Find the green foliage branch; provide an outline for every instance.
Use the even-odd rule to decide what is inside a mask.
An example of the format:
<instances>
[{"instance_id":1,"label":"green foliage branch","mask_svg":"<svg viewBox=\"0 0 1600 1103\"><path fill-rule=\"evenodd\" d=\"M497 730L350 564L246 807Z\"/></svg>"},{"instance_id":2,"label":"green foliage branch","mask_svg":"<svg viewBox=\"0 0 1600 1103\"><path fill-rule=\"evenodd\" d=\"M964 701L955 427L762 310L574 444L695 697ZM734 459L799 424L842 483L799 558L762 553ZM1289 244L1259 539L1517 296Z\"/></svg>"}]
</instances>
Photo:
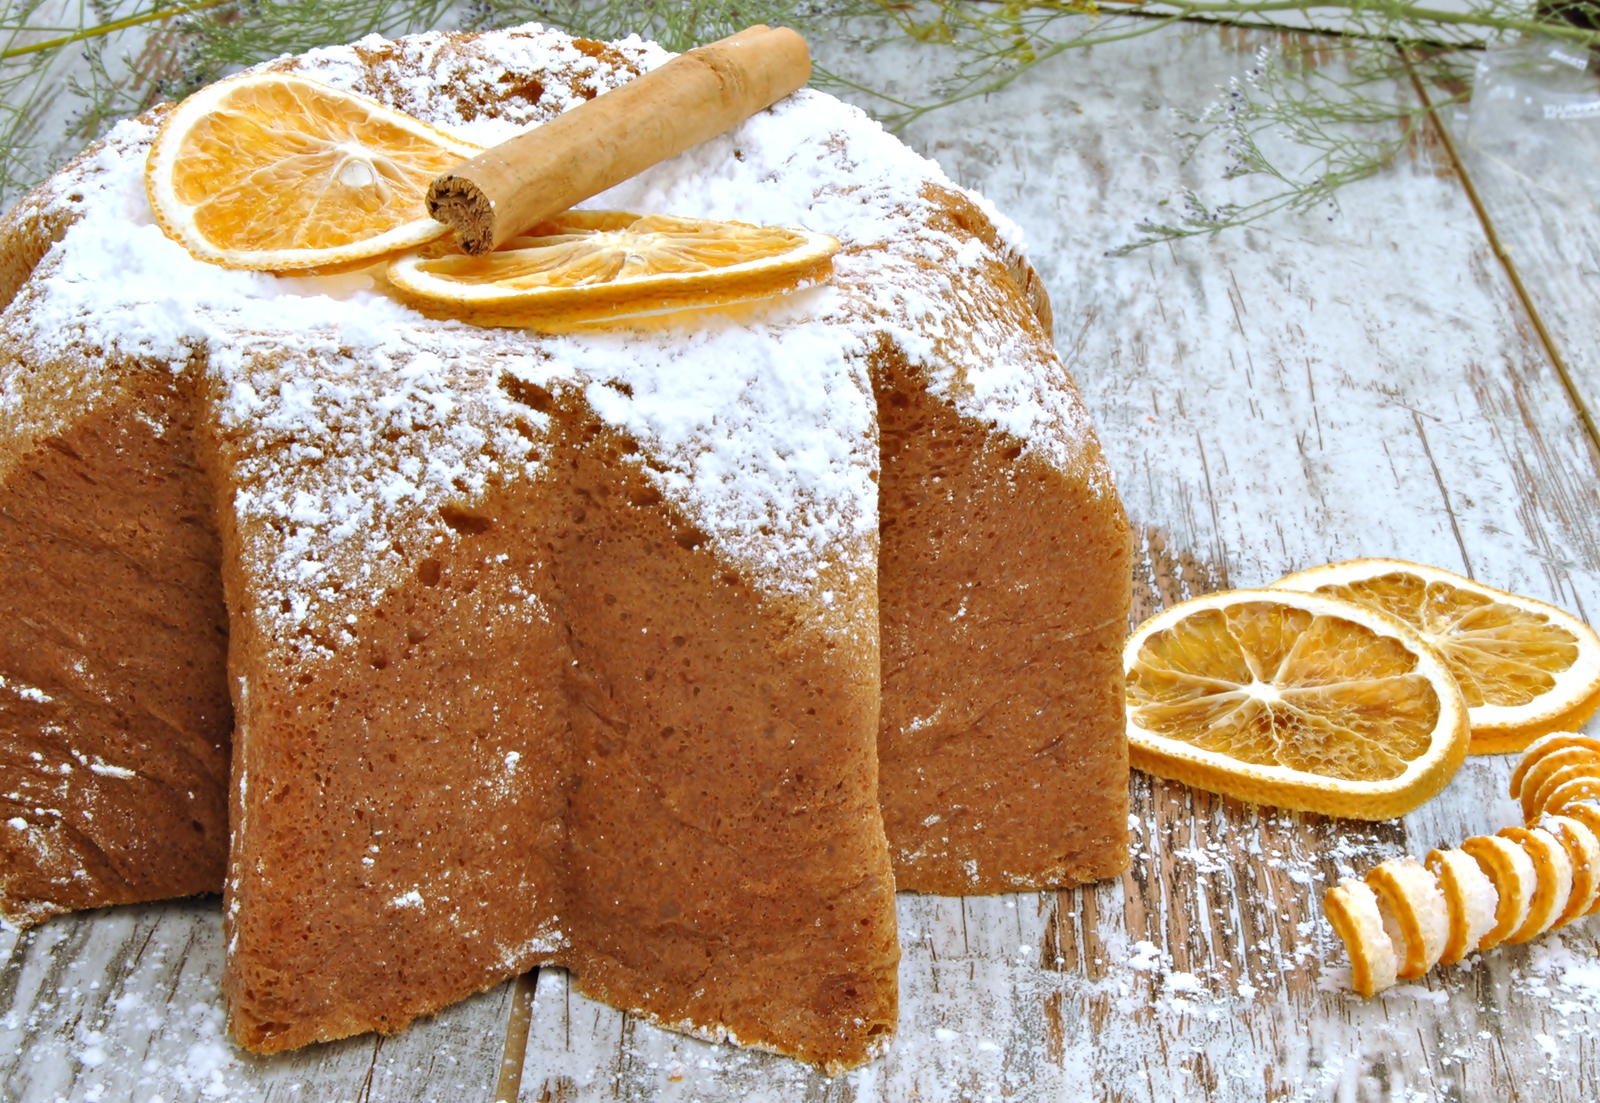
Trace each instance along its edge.
<instances>
[{"instance_id":1,"label":"green foliage branch","mask_svg":"<svg viewBox=\"0 0 1600 1103\"><path fill-rule=\"evenodd\" d=\"M1149 34L1179 22L1203 21L1282 32L1278 45L1258 51L1253 68L1206 109L1183 117L1183 138L1190 156L1217 144L1227 152L1226 178L1265 181L1268 193L1248 200L1212 203L1186 192L1171 220L1147 219L1128 248L1227 229L1285 209L1307 211L1336 203L1340 188L1378 171L1418 140L1430 112L1469 96L1474 49L1527 32L1555 36L1579 47L1600 48L1600 0L1471 0L1451 8L1409 0L657 0L83 0L0 0L0 205L4 205L115 121L267 58L377 33L391 36L436 27L490 28L537 21L591 37L615 38L636 32L679 50L759 22L788 25L856 51L919 44L942 73L924 99L900 97L868 80L819 67L815 82L866 104L891 128L903 129L939 109L999 91L1043 63L1065 53ZM1446 91L1422 106L1415 94L1418 75Z\"/></svg>"}]
</instances>

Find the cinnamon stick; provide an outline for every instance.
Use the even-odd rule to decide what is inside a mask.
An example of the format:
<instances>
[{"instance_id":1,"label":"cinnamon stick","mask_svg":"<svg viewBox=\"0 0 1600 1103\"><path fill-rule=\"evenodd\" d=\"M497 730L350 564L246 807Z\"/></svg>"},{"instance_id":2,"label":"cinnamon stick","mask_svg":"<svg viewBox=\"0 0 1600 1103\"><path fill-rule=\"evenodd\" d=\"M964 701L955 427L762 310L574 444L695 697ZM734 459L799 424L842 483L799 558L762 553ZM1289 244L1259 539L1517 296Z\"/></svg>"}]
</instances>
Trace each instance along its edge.
<instances>
[{"instance_id":1,"label":"cinnamon stick","mask_svg":"<svg viewBox=\"0 0 1600 1103\"><path fill-rule=\"evenodd\" d=\"M485 152L433 180L427 199L430 216L453 227L461 246L470 254L484 254L550 217L658 163L729 130L749 116L806 85L812 68L805 40L792 29L757 25L717 42L688 51L664 65Z\"/></svg>"}]
</instances>

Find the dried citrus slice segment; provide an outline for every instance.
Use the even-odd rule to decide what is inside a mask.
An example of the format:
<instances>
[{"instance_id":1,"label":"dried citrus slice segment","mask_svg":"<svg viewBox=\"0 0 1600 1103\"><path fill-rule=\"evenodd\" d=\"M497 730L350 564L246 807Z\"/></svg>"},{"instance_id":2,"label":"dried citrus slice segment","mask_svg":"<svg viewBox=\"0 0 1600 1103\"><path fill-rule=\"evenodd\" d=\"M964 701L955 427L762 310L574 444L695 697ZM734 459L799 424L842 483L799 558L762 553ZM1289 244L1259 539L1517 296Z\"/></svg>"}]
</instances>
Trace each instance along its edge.
<instances>
[{"instance_id":1,"label":"dried citrus slice segment","mask_svg":"<svg viewBox=\"0 0 1600 1103\"><path fill-rule=\"evenodd\" d=\"M1522 924L1504 940L1514 944L1528 941L1550 928L1564 911L1572 890L1572 866L1565 847L1549 832L1538 828L1506 827L1496 834L1520 845L1532 860L1537 880L1529 903L1529 911Z\"/></svg>"},{"instance_id":2,"label":"dried citrus slice segment","mask_svg":"<svg viewBox=\"0 0 1600 1103\"><path fill-rule=\"evenodd\" d=\"M1321 593L1375 608L1406 621L1437 649L1457 679L1470 711L1473 754L1502 753L1523 749L1538 735L1579 725L1600 708L1600 638L1585 622L1551 605L1493 588L1437 568L1392 559L1359 559L1312 569L1280 579L1273 587Z\"/></svg>"},{"instance_id":3,"label":"dried citrus slice segment","mask_svg":"<svg viewBox=\"0 0 1600 1103\"><path fill-rule=\"evenodd\" d=\"M1450 935L1450 918L1445 897L1436 875L1413 857L1388 860L1368 872L1365 880L1376 896L1387 933L1397 955L1397 978L1408 979L1422 976L1439 960Z\"/></svg>"},{"instance_id":4,"label":"dried citrus slice segment","mask_svg":"<svg viewBox=\"0 0 1600 1103\"><path fill-rule=\"evenodd\" d=\"M1560 812L1558 816L1581 824L1600 840L1600 805L1589 802L1579 802L1570 805ZM1596 895L1582 915L1590 915L1600 913L1600 860L1596 860Z\"/></svg>"},{"instance_id":5,"label":"dried citrus slice segment","mask_svg":"<svg viewBox=\"0 0 1600 1103\"><path fill-rule=\"evenodd\" d=\"M1434 849L1426 856L1425 866L1436 875L1445 897L1450 921L1449 936L1440 954L1439 964L1454 964L1467 954L1478 949L1482 940L1497 924L1498 896L1493 882L1475 859L1463 851Z\"/></svg>"},{"instance_id":6,"label":"dried citrus slice segment","mask_svg":"<svg viewBox=\"0 0 1600 1103\"><path fill-rule=\"evenodd\" d=\"M1369 886L1353 879L1346 878L1325 894L1324 913L1335 932L1345 944L1352 963L1352 987L1361 995L1370 997L1379 991L1392 987L1396 983L1398 959L1395 947L1385 929L1377 898Z\"/></svg>"},{"instance_id":7,"label":"dried citrus slice segment","mask_svg":"<svg viewBox=\"0 0 1600 1103\"><path fill-rule=\"evenodd\" d=\"M1526 822L1536 820L1544 811L1559 812L1560 808L1571 799L1574 788L1568 788L1570 783L1589 781L1594 785L1576 787L1576 791L1585 795L1600 795L1600 759L1562 765L1535 778L1532 774L1523 788L1522 801ZM1562 794L1564 799L1557 803L1557 793Z\"/></svg>"},{"instance_id":8,"label":"dried citrus slice segment","mask_svg":"<svg viewBox=\"0 0 1600 1103\"><path fill-rule=\"evenodd\" d=\"M167 116L155 139L146 164L146 190L161 228L198 258L229 267L281 271L338 265L410 248L441 236L447 228L429 217L424 202L431 179L482 150L365 97L284 72L262 72L221 81L192 94Z\"/></svg>"},{"instance_id":9,"label":"dried citrus slice segment","mask_svg":"<svg viewBox=\"0 0 1600 1103\"><path fill-rule=\"evenodd\" d=\"M1464 759L1468 737L1465 705L1443 661L1404 623L1374 610L1317 595L1280 590L1220 592L1182 603L1150 619L1132 634L1124 649L1130 758L1136 769L1249 801L1365 819L1384 819L1404 814L1437 792Z\"/></svg>"},{"instance_id":10,"label":"dried citrus slice segment","mask_svg":"<svg viewBox=\"0 0 1600 1103\"><path fill-rule=\"evenodd\" d=\"M1525 821L1534 817L1542 795L1546 797L1552 781L1563 781L1582 776L1600 776L1600 753L1581 746L1561 748L1542 755L1520 777L1512 776L1523 811Z\"/></svg>"},{"instance_id":11,"label":"dried citrus slice segment","mask_svg":"<svg viewBox=\"0 0 1600 1103\"><path fill-rule=\"evenodd\" d=\"M1529 772L1551 755L1575 749L1580 752L1593 752L1600 757L1600 740L1574 732L1558 731L1541 736L1528 746L1512 774L1510 781L1510 794L1514 799L1521 796L1525 779ZM1582 754L1561 760L1565 762L1581 760Z\"/></svg>"},{"instance_id":12,"label":"dried citrus slice segment","mask_svg":"<svg viewBox=\"0 0 1600 1103\"><path fill-rule=\"evenodd\" d=\"M1475 859L1486 876L1493 882L1497 896L1495 926L1480 938L1478 949L1487 950L1497 946L1520 928L1527 919L1537 882L1537 875L1533 860L1523 848L1511 840L1495 836L1475 836L1464 841L1460 848Z\"/></svg>"},{"instance_id":13,"label":"dried citrus slice segment","mask_svg":"<svg viewBox=\"0 0 1600 1103\"><path fill-rule=\"evenodd\" d=\"M1560 841L1567 852L1572 871L1571 891L1565 907L1551 926L1560 926L1586 914L1595 904L1600 891L1600 840L1586 824L1576 818L1554 815L1544 817L1538 825Z\"/></svg>"},{"instance_id":14,"label":"dried citrus slice segment","mask_svg":"<svg viewBox=\"0 0 1600 1103\"><path fill-rule=\"evenodd\" d=\"M1571 814L1574 805L1600 801L1600 777L1584 776L1563 783L1547 794L1535 810L1535 815L1548 814Z\"/></svg>"},{"instance_id":15,"label":"dried citrus slice segment","mask_svg":"<svg viewBox=\"0 0 1600 1103\"><path fill-rule=\"evenodd\" d=\"M721 307L767 298L827 280L839 243L834 238L806 230L627 212L571 210L488 255L472 256L435 249L406 255L391 263L387 278L401 297L424 313L481 324L557 329Z\"/></svg>"}]
</instances>

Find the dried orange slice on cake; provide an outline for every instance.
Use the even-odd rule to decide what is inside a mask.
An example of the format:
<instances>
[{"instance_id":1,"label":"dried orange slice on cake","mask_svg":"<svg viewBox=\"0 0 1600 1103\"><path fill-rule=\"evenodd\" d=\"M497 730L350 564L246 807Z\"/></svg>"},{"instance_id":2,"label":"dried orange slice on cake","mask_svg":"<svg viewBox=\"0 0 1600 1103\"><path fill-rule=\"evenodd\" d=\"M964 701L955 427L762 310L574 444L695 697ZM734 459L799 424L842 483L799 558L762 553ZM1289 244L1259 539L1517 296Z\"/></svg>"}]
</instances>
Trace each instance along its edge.
<instances>
[{"instance_id":1,"label":"dried orange slice on cake","mask_svg":"<svg viewBox=\"0 0 1600 1103\"><path fill-rule=\"evenodd\" d=\"M558 329L720 307L766 298L827 280L839 244L834 238L805 230L659 215L643 216L626 212L573 210L537 227L491 254L472 256L435 249L409 254L391 263L387 278L400 297L428 315L456 318L478 324Z\"/></svg>"},{"instance_id":2,"label":"dried orange slice on cake","mask_svg":"<svg viewBox=\"0 0 1600 1103\"><path fill-rule=\"evenodd\" d=\"M293 73L263 72L221 81L191 95L169 114L161 126L147 160L146 187L152 208L164 231L200 259L233 268L284 271L342 265L417 246L443 235L448 228L428 216L424 200L432 179L482 150L364 96L336 89Z\"/></svg>"},{"instance_id":3,"label":"dried orange slice on cake","mask_svg":"<svg viewBox=\"0 0 1600 1103\"><path fill-rule=\"evenodd\" d=\"M1397 619L1364 607L1318 595L1282 590L1244 590L1212 594L1176 605L1146 622L1128 640L1124 652L1131 765L1147 772L1252 802L1371 820L1401 816L1439 791L1463 760L1469 737L1466 706L1445 664L1417 634Z\"/></svg>"},{"instance_id":4,"label":"dried orange slice on cake","mask_svg":"<svg viewBox=\"0 0 1600 1103\"><path fill-rule=\"evenodd\" d=\"M1520 750L1545 733L1578 727L1600 708L1600 637L1581 620L1552 605L1496 589L1437 568L1392 559L1360 559L1307 570L1277 581L1272 587L1314 592L1370 607L1405 621L1437 650L1457 680L1468 705L1472 731L1471 754L1503 753Z\"/></svg>"}]
</instances>

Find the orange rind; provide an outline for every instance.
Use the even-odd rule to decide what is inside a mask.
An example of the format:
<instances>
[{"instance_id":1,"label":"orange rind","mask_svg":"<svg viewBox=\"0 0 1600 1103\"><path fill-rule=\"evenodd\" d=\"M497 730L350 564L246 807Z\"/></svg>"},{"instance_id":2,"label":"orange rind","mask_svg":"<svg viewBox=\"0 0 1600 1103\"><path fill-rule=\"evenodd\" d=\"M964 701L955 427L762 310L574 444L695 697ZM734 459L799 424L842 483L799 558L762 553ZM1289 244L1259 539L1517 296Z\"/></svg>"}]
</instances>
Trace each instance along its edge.
<instances>
[{"instance_id":1,"label":"orange rind","mask_svg":"<svg viewBox=\"0 0 1600 1103\"><path fill-rule=\"evenodd\" d=\"M1538 878L1533 860L1522 846L1514 841L1496 836L1475 836L1464 841L1460 848L1477 861L1481 869L1494 885L1497 898L1496 921L1494 927L1481 938L1478 949L1486 950L1498 945L1523 926L1528 917Z\"/></svg>"},{"instance_id":2,"label":"orange rind","mask_svg":"<svg viewBox=\"0 0 1600 1103\"><path fill-rule=\"evenodd\" d=\"M1395 947L1385 929L1377 897L1367 884L1347 877L1325 894L1324 912L1333 928L1345 944L1351 960L1351 983L1356 992L1369 997L1394 985L1397 979L1398 960Z\"/></svg>"},{"instance_id":3,"label":"orange rind","mask_svg":"<svg viewBox=\"0 0 1600 1103\"><path fill-rule=\"evenodd\" d=\"M1474 755L1520 751L1544 733L1577 727L1600 708L1600 638L1586 623L1555 606L1488 586L1438 568L1392 559L1360 559L1315 568L1282 578L1273 587L1320 593L1367 606L1404 620L1437 650L1459 683L1469 709Z\"/></svg>"},{"instance_id":4,"label":"orange rind","mask_svg":"<svg viewBox=\"0 0 1600 1103\"><path fill-rule=\"evenodd\" d=\"M1557 839L1565 847L1572 871L1571 891L1565 907L1551 926L1561 926L1588 913L1600 896L1600 839L1583 821L1568 816L1553 815L1543 817L1538 825Z\"/></svg>"},{"instance_id":5,"label":"orange rind","mask_svg":"<svg viewBox=\"0 0 1600 1103\"><path fill-rule=\"evenodd\" d=\"M1600 840L1600 806L1592 802L1579 802L1567 806L1558 816L1573 820L1588 828ZM1600 895L1598 895L1583 914L1590 915L1600 913ZM1597 894L1600 894L1600 868L1596 870Z\"/></svg>"},{"instance_id":6,"label":"orange rind","mask_svg":"<svg viewBox=\"0 0 1600 1103\"><path fill-rule=\"evenodd\" d=\"M1582 756L1591 753L1600 758L1600 739L1568 731L1556 731L1541 737L1528 746L1510 778L1510 795L1514 798L1520 797L1524 787L1524 779L1551 756L1571 751L1576 752L1571 756L1560 761L1564 763L1582 760Z\"/></svg>"},{"instance_id":7,"label":"orange rind","mask_svg":"<svg viewBox=\"0 0 1600 1103\"><path fill-rule=\"evenodd\" d=\"M1403 980L1422 976L1438 961L1447 944L1451 930L1446 899L1435 874L1414 858L1398 858L1381 863L1367 874L1365 881L1377 899L1381 917L1397 958L1396 975Z\"/></svg>"},{"instance_id":8,"label":"orange rind","mask_svg":"<svg viewBox=\"0 0 1600 1103\"><path fill-rule=\"evenodd\" d=\"M1530 896L1528 912L1520 926L1505 937L1506 942L1516 944L1527 942L1554 925L1564 911L1572 890L1572 867L1566 849L1556 837L1546 830L1514 826L1501 829L1497 835L1520 845L1532 862L1535 874L1534 890Z\"/></svg>"},{"instance_id":9,"label":"orange rind","mask_svg":"<svg viewBox=\"0 0 1600 1103\"><path fill-rule=\"evenodd\" d=\"M1530 772L1523 787L1521 801L1525 822L1536 820L1545 810L1557 811L1556 798L1571 782L1600 781L1600 759L1556 765L1548 771L1542 771L1543 763ZM1553 754L1550 759L1559 757Z\"/></svg>"},{"instance_id":10,"label":"orange rind","mask_svg":"<svg viewBox=\"0 0 1600 1103\"><path fill-rule=\"evenodd\" d=\"M408 254L390 263L386 277L396 295L423 313L488 326L516 326L552 331L650 319L713 308L725 308L773 297L828 280L839 242L830 236L799 229L626 212L573 210L481 257L433 248Z\"/></svg>"},{"instance_id":11,"label":"orange rind","mask_svg":"<svg viewBox=\"0 0 1600 1103\"><path fill-rule=\"evenodd\" d=\"M165 117L146 161L146 191L161 229L199 259L231 268L284 271L342 266L417 246L442 236L448 228L428 216L424 200L432 179L482 150L367 97L331 87L294 73L271 71L246 74L218 82L191 95Z\"/></svg>"},{"instance_id":12,"label":"orange rind","mask_svg":"<svg viewBox=\"0 0 1600 1103\"><path fill-rule=\"evenodd\" d=\"M1143 623L1124 647L1130 761L1139 770L1252 802L1371 820L1401 816L1439 791L1463 760L1468 740L1467 710L1443 661L1408 626L1384 613L1318 595L1280 589L1215 593L1176 605Z\"/></svg>"},{"instance_id":13,"label":"orange rind","mask_svg":"<svg viewBox=\"0 0 1600 1103\"><path fill-rule=\"evenodd\" d=\"M1536 809L1534 814L1570 814L1569 810L1573 805L1600 801L1600 777L1586 776L1568 781L1551 791Z\"/></svg>"},{"instance_id":14,"label":"orange rind","mask_svg":"<svg viewBox=\"0 0 1600 1103\"><path fill-rule=\"evenodd\" d=\"M1527 814L1526 826L1506 827L1495 835L1470 837L1457 849L1433 849L1421 865L1408 858L1387 860L1367 873L1366 882L1400 978L1420 977L1432 964L1455 964L1474 951L1488 951L1501 943L1520 944L1586 915L1600 913L1600 763L1591 739L1567 731L1549 734L1532 744L1512 774L1510 789ZM1382 962L1381 945L1371 934L1364 898L1345 889L1326 896L1328 915L1353 957L1368 963L1365 984L1372 989L1371 962Z\"/></svg>"},{"instance_id":15,"label":"orange rind","mask_svg":"<svg viewBox=\"0 0 1600 1103\"><path fill-rule=\"evenodd\" d=\"M1536 817L1541 790L1545 791L1545 797L1555 787L1545 790L1546 784L1554 776L1560 774L1563 781L1576 777L1593 775L1600 776L1600 753L1581 746L1567 746L1541 755L1522 776L1513 778L1514 791L1512 795L1520 800L1525 820Z\"/></svg>"},{"instance_id":16,"label":"orange rind","mask_svg":"<svg viewBox=\"0 0 1600 1103\"><path fill-rule=\"evenodd\" d=\"M1424 863L1436 876L1444 896L1449 917L1449 935L1438 959L1439 964L1448 965L1458 963L1466 954L1476 951L1483 939L1497 924L1498 895L1491 879L1472 856L1459 849L1444 850L1436 849L1429 852Z\"/></svg>"}]
</instances>

